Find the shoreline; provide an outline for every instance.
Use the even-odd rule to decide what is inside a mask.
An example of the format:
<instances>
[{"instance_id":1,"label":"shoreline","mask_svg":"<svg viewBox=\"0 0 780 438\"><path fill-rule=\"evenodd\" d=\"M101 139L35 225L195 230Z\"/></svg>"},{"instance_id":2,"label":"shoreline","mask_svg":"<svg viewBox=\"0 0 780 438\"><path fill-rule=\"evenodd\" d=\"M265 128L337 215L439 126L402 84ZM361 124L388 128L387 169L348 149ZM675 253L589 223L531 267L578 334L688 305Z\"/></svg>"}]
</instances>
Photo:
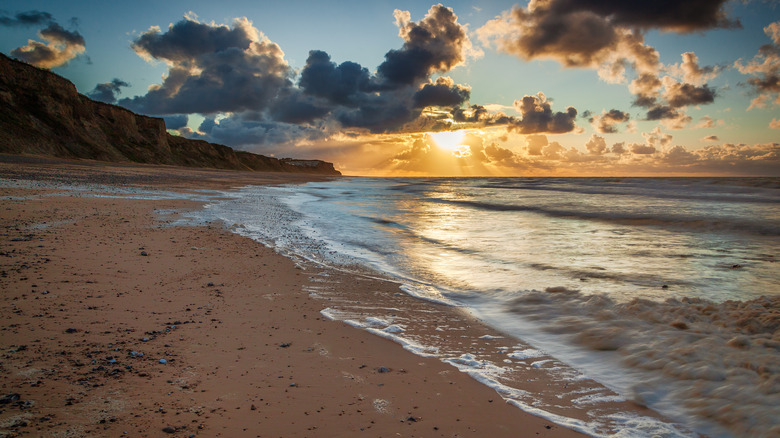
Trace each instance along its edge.
<instances>
[{"instance_id":1,"label":"shoreline","mask_svg":"<svg viewBox=\"0 0 780 438\"><path fill-rule=\"evenodd\" d=\"M4 256L2 262L2 348L0 436L48 435L58 436L162 436L392 436L398 433L410 436L516 436L519 429L530 436L582 436L502 402L497 393L437 359L414 356L395 343L320 316L324 306L302 289L311 281L292 261L259 244L214 225L202 227L166 227L154 218L154 210L195 208L192 201L101 198L82 196L45 196L62 190L3 189ZM164 187L182 189L223 188L221 177L239 186L252 178L263 184L290 179L273 174L252 175L147 166L98 166L56 163L3 165L3 178L23 171L68 184L80 170L93 181L121 184L152 179L158 173L209 175L220 180L196 187L173 178ZM371 288L395 287L377 282ZM160 189L160 183L141 184Z\"/></svg>"},{"instance_id":2,"label":"shoreline","mask_svg":"<svg viewBox=\"0 0 780 438\"><path fill-rule=\"evenodd\" d=\"M458 368L458 363L413 354L377 330L359 330L324 316L323 309L353 317L366 292L387 309L405 308L407 320L416 315L431 315L494 344L515 343L458 309L422 301L400 292L396 283L319 269L303 270L292 261L259 244L216 225L170 227L158 212L197 209L198 202L172 199L150 200L45 195L63 190L5 188L2 221L8 243L3 264L2 339L6 355L1 382L7 402L0 409L0 436L41 432L63 436L127 434L131 436L199 436L387 436L399 433L411 436L518 436L577 436L581 434L519 409L492 389ZM184 191L306 181L301 175L283 175L44 160L35 164L2 163L0 176L65 183L91 181L115 186ZM555 402L578 391L548 380L531 366L526 374L513 377ZM644 408L626 401L610 403L612 409L658 417ZM560 414L586 423L588 413L562 410ZM580 391L596 382L578 382ZM436 326L417 328L425 333Z\"/></svg>"}]
</instances>

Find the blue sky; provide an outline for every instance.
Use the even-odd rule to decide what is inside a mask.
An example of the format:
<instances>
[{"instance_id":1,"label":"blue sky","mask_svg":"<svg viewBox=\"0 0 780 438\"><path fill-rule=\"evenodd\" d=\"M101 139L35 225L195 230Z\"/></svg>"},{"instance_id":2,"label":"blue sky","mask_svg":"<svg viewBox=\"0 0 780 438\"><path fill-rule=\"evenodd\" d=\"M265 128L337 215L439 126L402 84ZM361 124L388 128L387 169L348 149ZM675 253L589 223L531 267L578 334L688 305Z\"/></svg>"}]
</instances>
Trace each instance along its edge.
<instances>
[{"instance_id":1,"label":"blue sky","mask_svg":"<svg viewBox=\"0 0 780 438\"><path fill-rule=\"evenodd\" d=\"M176 133L275 156L311 156L331 160L351 174L682 174L716 173L777 174L780 134L780 103L770 85L761 89L748 83L751 77L766 81L777 73L777 44L773 44L772 24L780 21L780 1L717 1L720 24L666 24L663 13L652 23L620 22L622 11L586 7L580 15L556 12L555 6L571 0L548 0L536 2L458 1L444 3L469 41L445 41L425 48L456 44L456 57L403 86L375 85L371 92L380 97L370 105L392 105L444 76L452 80L438 85L454 93L467 87L467 98L457 103L464 110L476 105L507 115L505 124L497 117L464 124L443 114L441 105L411 109L400 122L354 120L355 103L345 106L322 94L317 95L298 84L311 50L325 51L336 66L348 60L365 68L374 84L387 80L379 70L389 51L400 51L412 46L399 36L398 11L408 11L409 28L422 28L434 5L417 1L333 2L296 0L281 2L245 1L137 1L127 5L96 1L66 2L34 1L4 2L0 16L7 19L0 28L0 51L11 56L30 41L47 42L39 32L53 23L83 39L82 52L58 66L45 65L73 82L81 93L92 93L97 85L116 78L129 85L116 88L116 103L154 116L187 116L188 126ZM144 97L149 87L161 84L173 65L148 47L146 60L131 47L153 26L160 26L159 37L172 36L167 27L185 18L208 29L233 28L236 17L246 17L253 27L284 52L278 61L289 67L288 83L279 86L318 107L316 118L291 122L269 115L275 106L267 101L233 110L227 105L175 114L121 98ZM584 15L623 34L640 35L642 45L656 52L657 61L652 73L659 81L668 76L663 88L656 88L657 103L637 106L638 93L630 84L639 74L631 54L625 61L628 67L621 80L600 78L599 69L611 61L609 49L598 52L597 60L566 66L558 46L529 49L522 36L540 30L545 19L579 20ZM547 106L564 117L569 106L577 110L566 126L534 124L516 103L526 96L535 96L537 109ZM705 74L687 89L699 97L669 106L673 87L692 81L678 70L685 52L693 52ZM428 132L462 130L459 144L446 145ZM35 24L21 24L17 14L31 11L49 13L49 19ZM622 119L604 129L598 127L598 118L615 109ZM763 68L759 73L742 71L752 61ZM664 107L666 118L651 118L651 110ZM222 129L207 132L203 119ZM421 119L432 113L440 114L436 121ZM755 58L762 46L769 55ZM707 4L701 0L678 3ZM582 34L582 42L595 37Z\"/></svg>"}]
</instances>

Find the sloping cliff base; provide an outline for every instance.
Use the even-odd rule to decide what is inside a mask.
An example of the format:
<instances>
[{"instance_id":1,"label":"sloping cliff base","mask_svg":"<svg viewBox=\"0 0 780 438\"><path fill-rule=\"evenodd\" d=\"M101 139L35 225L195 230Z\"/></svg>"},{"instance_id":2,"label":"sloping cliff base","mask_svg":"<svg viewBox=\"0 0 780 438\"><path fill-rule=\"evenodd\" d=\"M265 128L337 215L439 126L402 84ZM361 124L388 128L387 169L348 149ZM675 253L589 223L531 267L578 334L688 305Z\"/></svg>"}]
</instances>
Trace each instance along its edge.
<instances>
[{"instance_id":1,"label":"sloping cliff base","mask_svg":"<svg viewBox=\"0 0 780 438\"><path fill-rule=\"evenodd\" d=\"M191 171L157 166L73 164L39 160L21 166L6 162L0 169L3 202L0 271L0 343L0 436L192 436L225 437L382 436L565 437L577 434L506 404L496 392L437 359L415 356L393 342L321 316L319 311L334 304L311 295L304 289L317 284L318 273L296 268L293 262L248 239L229 233L218 225L170 226L175 211L199 207L194 201L179 199L133 199L112 194L112 187L178 190L223 189L265 179L270 183L288 180L296 175L205 170ZM394 296L399 292L396 284L332 273L331 280L356 297L370 293ZM474 331L497 334L475 323Z\"/></svg>"},{"instance_id":2,"label":"sloping cliff base","mask_svg":"<svg viewBox=\"0 0 780 438\"><path fill-rule=\"evenodd\" d=\"M98 102L78 93L73 83L55 74L9 58L0 53L0 153L28 154L118 162L176 165L186 167L340 175L332 164L319 160L281 159L235 150L227 146L170 135L167 131L163 119L139 115L119 106Z\"/></svg>"}]
</instances>

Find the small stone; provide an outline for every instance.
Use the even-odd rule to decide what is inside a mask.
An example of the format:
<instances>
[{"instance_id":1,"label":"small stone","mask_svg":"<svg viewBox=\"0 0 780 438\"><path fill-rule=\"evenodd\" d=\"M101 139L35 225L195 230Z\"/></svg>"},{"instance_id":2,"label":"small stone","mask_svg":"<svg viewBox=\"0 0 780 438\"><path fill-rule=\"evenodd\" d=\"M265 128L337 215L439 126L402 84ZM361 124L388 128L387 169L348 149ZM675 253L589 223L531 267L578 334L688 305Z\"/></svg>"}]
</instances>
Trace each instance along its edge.
<instances>
[{"instance_id":1,"label":"small stone","mask_svg":"<svg viewBox=\"0 0 780 438\"><path fill-rule=\"evenodd\" d=\"M389 368L382 366L384 367L380 367L376 370L380 373L387 373L391 371Z\"/></svg>"},{"instance_id":2,"label":"small stone","mask_svg":"<svg viewBox=\"0 0 780 438\"><path fill-rule=\"evenodd\" d=\"M250 409L254 411L255 410L257 410L257 408L253 403L250 408Z\"/></svg>"},{"instance_id":3,"label":"small stone","mask_svg":"<svg viewBox=\"0 0 780 438\"><path fill-rule=\"evenodd\" d=\"M69 328L65 330L65 334L66 333L70 334L78 332L78 329L74 328Z\"/></svg>"},{"instance_id":4,"label":"small stone","mask_svg":"<svg viewBox=\"0 0 780 438\"><path fill-rule=\"evenodd\" d=\"M161 364L167 364L167 360L165 359L160 359L159 362Z\"/></svg>"},{"instance_id":5,"label":"small stone","mask_svg":"<svg viewBox=\"0 0 780 438\"><path fill-rule=\"evenodd\" d=\"M143 256L148 256L148 253L145 251L141 251L140 255Z\"/></svg>"},{"instance_id":6,"label":"small stone","mask_svg":"<svg viewBox=\"0 0 780 438\"><path fill-rule=\"evenodd\" d=\"M207 287L213 287L216 285L212 282L209 282L207 285Z\"/></svg>"},{"instance_id":7,"label":"small stone","mask_svg":"<svg viewBox=\"0 0 780 438\"><path fill-rule=\"evenodd\" d=\"M167 426L161 430L165 433L172 434L176 432L176 428L169 426Z\"/></svg>"}]
</instances>

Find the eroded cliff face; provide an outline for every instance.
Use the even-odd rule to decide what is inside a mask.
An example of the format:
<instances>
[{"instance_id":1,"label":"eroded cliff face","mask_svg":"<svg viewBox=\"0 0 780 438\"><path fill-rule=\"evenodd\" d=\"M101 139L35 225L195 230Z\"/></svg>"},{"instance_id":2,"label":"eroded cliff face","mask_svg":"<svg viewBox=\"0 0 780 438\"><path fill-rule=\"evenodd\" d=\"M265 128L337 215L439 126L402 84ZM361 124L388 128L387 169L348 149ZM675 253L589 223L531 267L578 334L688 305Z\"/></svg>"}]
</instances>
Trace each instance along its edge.
<instances>
[{"instance_id":1,"label":"eroded cliff face","mask_svg":"<svg viewBox=\"0 0 780 438\"><path fill-rule=\"evenodd\" d=\"M167 133L163 119L139 115L121 107L94 101L78 93L71 82L55 74L9 58L0 53L0 152L4 153L49 155L66 158L79 158L119 162L126 161L143 163L258 171L274 171L339 175L331 163L310 159L315 165L300 166L294 163L301 160L283 160L234 150L226 146L174 136Z\"/></svg>"}]
</instances>

